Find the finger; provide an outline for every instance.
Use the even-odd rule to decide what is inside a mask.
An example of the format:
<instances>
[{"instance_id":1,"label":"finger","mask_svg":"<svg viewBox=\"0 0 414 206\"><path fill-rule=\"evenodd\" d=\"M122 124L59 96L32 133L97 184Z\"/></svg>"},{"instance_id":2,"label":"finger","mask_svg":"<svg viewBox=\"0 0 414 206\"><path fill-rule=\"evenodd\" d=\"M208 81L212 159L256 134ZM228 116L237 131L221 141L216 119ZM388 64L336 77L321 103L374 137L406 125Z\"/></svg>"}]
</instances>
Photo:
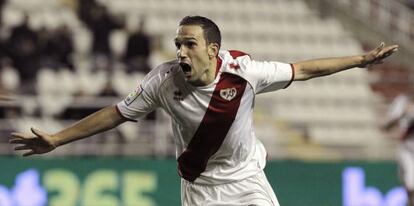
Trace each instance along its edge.
<instances>
[{"instance_id":1,"label":"finger","mask_svg":"<svg viewBox=\"0 0 414 206\"><path fill-rule=\"evenodd\" d=\"M13 133L9 139L9 143L23 143L31 141L37 137L29 137L29 136L25 134L21 134L15 133L14 134Z\"/></svg>"},{"instance_id":2,"label":"finger","mask_svg":"<svg viewBox=\"0 0 414 206\"><path fill-rule=\"evenodd\" d=\"M398 47L392 46L388 47L387 47L383 49L378 53L375 56L375 58L385 58L389 56L398 50Z\"/></svg>"},{"instance_id":3,"label":"finger","mask_svg":"<svg viewBox=\"0 0 414 206\"><path fill-rule=\"evenodd\" d=\"M387 53L383 53L378 56L379 59L383 59L391 55L393 53L391 52L385 52Z\"/></svg>"},{"instance_id":4,"label":"finger","mask_svg":"<svg viewBox=\"0 0 414 206\"><path fill-rule=\"evenodd\" d=\"M383 42L381 42L379 46L373 51L375 51L375 55L377 55L383 50L385 43Z\"/></svg>"},{"instance_id":5,"label":"finger","mask_svg":"<svg viewBox=\"0 0 414 206\"><path fill-rule=\"evenodd\" d=\"M394 53L398 51L398 47L396 47L391 49L387 52Z\"/></svg>"},{"instance_id":6,"label":"finger","mask_svg":"<svg viewBox=\"0 0 414 206\"><path fill-rule=\"evenodd\" d=\"M15 135L11 135L11 137L9 137L9 141L12 140L13 140L20 139L18 140L26 139L20 136Z\"/></svg>"},{"instance_id":7,"label":"finger","mask_svg":"<svg viewBox=\"0 0 414 206\"><path fill-rule=\"evenodd\" d=\"M11 139L10 138L9 143L16 144L24 144L28 143L28 140L20 139Z\"/></svg>"},{"instance_id":8,"label":"finger","mask_svg":"<svg viewBox=\"0 0 414 206\"><path fill-rule=\"evenodd\" d=\"M394 53L392 52L388 52L384 54L384 57L387 57L391 55L392 54Z\"/></svg>"},{"instance_id":9,"label":"finger","mask_svg":"<svg viewBox=\"0 0 414 206\"><path fill-rule=\"evenodd\" d=\"M389 56L395 52L395 51L393 48L392 50L384 51L380 53L378 57L381 58L385 58Z\"/></svg>"},{"instance_id":10,"label":"finger","mask_svg":"<svg viewBox=\"0 0 414 206\"><path fill-rule=\"evenodd\" d=\"M14 148L15 151L22 150L26 150L31 149L29 146L25 145L21 146L18 146Z\"/></svg>"},{"instance_id":11,"label":"finger","mask_svg":"<svg viewBox=\"0 0 414 206\"><path fill-rule=\"evenodd\" d=\"M398 51L398 46L396 45L392 45L394 46L390 46L383 48L381 52L380 51L380 55L382 53L389 53L391 54L397 51Z\"/></svg>"},{"instance_id":12,"label":"finger","mask_svg":"<svg viewBox=\"0 0 414 206\"><path fill-rule=\"evenodd\" d=\"M393 50L397 51L399 47L398 45L392 45L388 47L392 50Z\"/></svg>"},{"instance_id":13,"label":"finger","mask_svg":"<svg viewBox=\"0 0 414 206\"><path fill-rule=\"evenodd\" d=\"M393 52L398 51L398 45L392 45L394 46L389 46L384 48L383 51L388 51L386 52L391 51Z\"/></svg>"},{"instance_id":14,"label":"finger","mask_svg":"<svg viewBox=\"0 0 414 206\"><path fill-rule=\"evenodd\" d=\"M383 46L381 43L379 46L374 49L370 51L371 55L375 56L373 57L378 57L378 56L381 52L383 50Z\"/></svg>"},{"instance_id":15,"label":"finger","mask_svg":"<svg viewBox=\"0 0 414 206\"><path fill-rule=\"evenodd\" d=\"M32 133L39 137L43 137L48 135L47 134L43 132L32 127L31 129Z\"/></svg>"},{"instance_id":16,"label":"finger","mask_svg":"<svg viewBox=\"0 0 414 206\"><path fill-rule=\"evenodd\" d=\"M27 135L23 133L11 133L11 137L16 138L25 138Z\"/></svg>"},{"instance_id":17,"label":"finger","mask_svg":"<svg viewBox=\"0 0 414 206\"><path fill-rule=\"evenodd\" d=\"M30 151L23 154L23 156L29 156L35 154L34 150L30 150Z\"/></svg>"}]
</instances>

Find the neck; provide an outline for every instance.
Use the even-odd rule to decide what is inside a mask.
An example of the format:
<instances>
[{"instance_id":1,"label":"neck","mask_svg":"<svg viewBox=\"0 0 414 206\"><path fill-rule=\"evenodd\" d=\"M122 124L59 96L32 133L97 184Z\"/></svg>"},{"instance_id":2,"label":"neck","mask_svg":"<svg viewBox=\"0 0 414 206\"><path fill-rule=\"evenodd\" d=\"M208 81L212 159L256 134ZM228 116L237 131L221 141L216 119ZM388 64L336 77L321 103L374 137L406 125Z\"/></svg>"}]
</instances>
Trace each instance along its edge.
<instances>
[{"instance_id":1,"label":"neck","mask_svg":"<svg viewBox=\"0 0 414 206\"><path fill-rule=\"evenodd\" d=\"M198 81L191 83L194 86L205 86L211 84L214 80L216 76L217 64L217 57L216 57L212 59L209 64L208 67Z\"/></svg>"},{"instance_id":2,"label":"neck","mask_svg":"<svg viewBox=\"0 0 414 206\"><path fill-rule=\"evenodd\" d=\"M210 61L210 63L208 71L206 72L208 77L207 80L209 85L210 84L214 81L214 80L216 76L217 70L218 69L217 66L217 57L216 57L211 60L213 61Z\"/></svg>"}]
</instances>

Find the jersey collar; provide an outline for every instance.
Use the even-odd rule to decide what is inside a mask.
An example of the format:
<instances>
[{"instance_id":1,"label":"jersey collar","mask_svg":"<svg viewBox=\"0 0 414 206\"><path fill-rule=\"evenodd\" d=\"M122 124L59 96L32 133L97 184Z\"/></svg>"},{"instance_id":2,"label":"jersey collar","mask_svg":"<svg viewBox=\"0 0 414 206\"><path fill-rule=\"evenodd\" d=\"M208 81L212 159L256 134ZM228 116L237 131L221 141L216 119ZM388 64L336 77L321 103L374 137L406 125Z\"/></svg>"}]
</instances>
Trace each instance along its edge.
<instances>
[{"instance_id":1,"label":"jersey collar","mask_svg":"<svg viewBox=\"0 0 414 206\"><path fill-rule=\"evenodd\" d=\"M222 65L222 60L218 55L217 58L217 62L215 74L215 78L216 78L220 69Z\"/></svg>"}]
</instances>

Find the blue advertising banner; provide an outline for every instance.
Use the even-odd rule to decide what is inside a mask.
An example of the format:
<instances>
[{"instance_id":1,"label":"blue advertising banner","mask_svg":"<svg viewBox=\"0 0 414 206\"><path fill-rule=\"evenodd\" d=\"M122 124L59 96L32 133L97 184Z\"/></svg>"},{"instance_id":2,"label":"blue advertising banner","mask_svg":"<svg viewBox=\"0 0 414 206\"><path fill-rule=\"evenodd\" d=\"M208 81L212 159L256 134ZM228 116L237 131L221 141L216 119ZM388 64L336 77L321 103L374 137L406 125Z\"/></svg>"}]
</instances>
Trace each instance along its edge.
<instances>
[{"instance_id":1,"label":"blue advertising banner","mask_svg":"<svg viewBox=\"0 0 414 206\"><path fill-rule=\"evenodd\" d=\"M180 206L180 179L176 170L176 161L172 159L107 158L86 157L82 158L35 158L1 157L0 162L2 166L0 177L0 206L152 206ZM399 186L396 163L386 161L378 162L355 161L333 162L306 162L294 160L287 161L269 161L265 171L276 193L281 205L296 206L306 205L311 206L405 206L406 198L403 188Z\"/></svg>"}]
</instances>

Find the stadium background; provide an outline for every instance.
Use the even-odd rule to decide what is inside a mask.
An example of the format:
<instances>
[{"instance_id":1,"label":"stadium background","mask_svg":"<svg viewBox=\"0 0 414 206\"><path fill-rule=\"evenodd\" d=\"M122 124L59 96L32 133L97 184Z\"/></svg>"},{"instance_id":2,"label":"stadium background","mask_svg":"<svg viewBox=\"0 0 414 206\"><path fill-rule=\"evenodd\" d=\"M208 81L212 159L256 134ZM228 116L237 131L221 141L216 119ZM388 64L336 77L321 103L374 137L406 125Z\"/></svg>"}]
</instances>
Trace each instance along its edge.
<instances>
[{"instance_id":1,"label":"stadium background","mask_svg":"<svg viewBox=\"0 0 414 206\"><path fill-rule=\"evenodd\" d=\"M266 172L282 205L299 206L303 205L386 206L404 205L405 197L398 182L395 162L395 147L398 142L394 133L384 133L380 128L388 104L399 93L413 93L414 29L413 1L403 0L175 0L0 0L0 88L3 93L14 95L16 101L0 102L0 206L79 205L91 206L116 205L180 205L179 184L169 121L162 111L157 111L138 123L127 123L109 132L62 147L49 154L31 158L21 158L8 143L9 133L13 131L29 132L30 125L48 132L54 132L103 107L118 102L137 86L149 68L165 60L173 58L175 54L173 40L178 22L185 15L203 15L215 20L223 32L223 49L236 49L248 52L255 59L288 62L320 57L360 54L382 42L400 44L400 51L384 64L371 69L355 69L331 76L305 82L296 82L286 90L258 96L256 103L255 122L257 134L266 146L270 158Z\"/></svg>"}]
</instances>

